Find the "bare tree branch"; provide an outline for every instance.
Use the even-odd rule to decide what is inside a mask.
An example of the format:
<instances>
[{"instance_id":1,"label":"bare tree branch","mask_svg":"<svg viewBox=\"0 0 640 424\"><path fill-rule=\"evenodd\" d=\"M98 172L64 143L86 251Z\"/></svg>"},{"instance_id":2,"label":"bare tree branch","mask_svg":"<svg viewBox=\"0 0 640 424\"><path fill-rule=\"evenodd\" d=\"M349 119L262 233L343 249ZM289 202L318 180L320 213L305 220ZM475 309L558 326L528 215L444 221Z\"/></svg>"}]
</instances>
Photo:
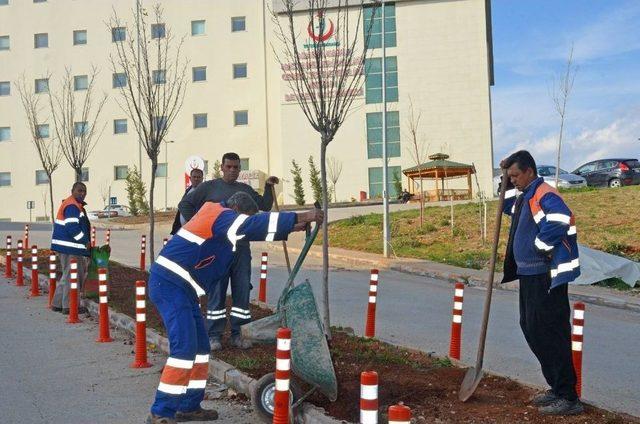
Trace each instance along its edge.
<instances>
[{"instance_id":1,"label":"bare tree branch","mask_svg":"<svg viewBox=\"0 0 640 424\"><path fill-rule=\"evenodd\" d=\"M418 170L420 177L419 185L420 195L419 199L420 203L420 226L422 227L424 220L424 202L423 179L421 175L421 166L427 161L429 146L424 139L419 136L420 132L419 128L421 117L421 111L416 112L411 97L409 99L410 107L407 122L408 138L410 142L410 147L407 149L412 160Z\"/></svg>"},{"instance_id":2,"label":"bare tree branch","mask_svg":"<svg viewBox=\"0 0 640 424\"><path fill-rule=\"evenodd\" d=\"M337 202L337 198L336 185L341 175L343 167L343 163L338 159L334 157L328 157L328 166L327 170L329 179L331 181L334 195L334 201Z\"/></svg>"}]
</instances>

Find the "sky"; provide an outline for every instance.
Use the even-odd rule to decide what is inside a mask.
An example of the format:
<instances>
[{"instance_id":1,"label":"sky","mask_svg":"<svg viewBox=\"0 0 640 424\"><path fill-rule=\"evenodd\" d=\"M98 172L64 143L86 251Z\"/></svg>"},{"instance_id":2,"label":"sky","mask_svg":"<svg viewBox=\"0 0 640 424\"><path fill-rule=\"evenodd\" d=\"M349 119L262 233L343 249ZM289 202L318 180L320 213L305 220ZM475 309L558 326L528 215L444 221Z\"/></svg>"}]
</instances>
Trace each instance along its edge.
<instances>
[{"instance_id":1,"label":"sky","mask_svg":"<svg viewBox=\"0 0 640 424\"><path fill-rule=\"evenodd\" d=\"M570 172L582 164L595 159L620 156L640 158L640 34L640 0L492 0L492 9L495 84L492 90L492 102L495 163L515 150L526 149L532 153L538 164L555 164L560 121L550 94L554 85L565 73L569 54L573 44L576 72L575 81L566 109L561 166Z\"/></svg>"}]
</instances>

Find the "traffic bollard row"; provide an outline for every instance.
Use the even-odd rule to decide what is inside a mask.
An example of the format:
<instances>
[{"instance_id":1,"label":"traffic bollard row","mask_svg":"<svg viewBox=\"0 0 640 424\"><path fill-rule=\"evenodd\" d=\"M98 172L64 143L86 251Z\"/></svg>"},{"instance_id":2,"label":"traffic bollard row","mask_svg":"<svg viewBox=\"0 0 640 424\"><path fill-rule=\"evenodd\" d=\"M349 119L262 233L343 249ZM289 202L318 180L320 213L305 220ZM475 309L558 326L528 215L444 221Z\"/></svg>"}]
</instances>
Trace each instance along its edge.
<instances>
[{"instance_id":1,"label":"traffic bollard row","mask_svg":"<svg viewBox=\"0 0 640 424\"><path fill-rule=\"evenodd\" d=\"M113 340L110 336L108 304L107 275L107 270L103 268L98 269L99 291L99 336L96 342L112 342Z\"/></svg>"},{"instance_id":2,"label":"traffic bollard row","mask_svg":"<svg viewBox=\"0 0 640 424\"><path fill-rule=\"evenodd\" d=\"M48 306L49 310L52 306L53 298L55 293L57 281L57 274L56 255L52 253L49 258L49 289Z\"/></svg>"},{"instance_id":3,"label":"traffic bollard row","mask_svg":"<svg viewBox=\"0 0 640 424\"><path fill-rule=\"evenodd\" d=\"M290 372L291 366L290 362L291 356L291 330L288 328L279 328L277 331L277 343L276 360L275 383L274 406L273 424L289 424L289 410L290 402L289 398L290 376Z\"/></svg>"},{"instance_id":4,"label":"traffic bollard row","mask_svg":"<svg viewBox=\"0 0 640 424\"><path fill-rule=\"evenodd\" d=\"M366 321L365 332L365 337L370 338L375 337L375 328L376 310L377 296L379 275L379 271L376 269L372 269L370 276L370 283L368 301L368 305Z\"/></svg>"},{"instance_id":5,"label":"traffic bollard row","mask_svg":"<svg viewBox=\"0 0 640 424\"><path fill-rule=\"evenodd\" d=\"M17 246L17 269L16 286L24 286L24 270L23 244L22 240L19 240Z\"/></svg>"},{"instance_id":6,"label":"traffic bollard row","mask_svg":"<svg viewBox=\"0 0 640 424\"><path fill-rule=\"evenodd\" d=\"M76 259L71 259L70 264L69 294L69 315L67 323L71 324L75 324L81 322L78 316L78 305L79 301L78 290L78 264Z\"/></svg>"},{"instance_id":7,"label":"traffic bollard row","mask_svg":"<svg viewBox=\"0 0 640 424\"><path fill-rule=\"evenodd\" d=\"M260 276L258 300L261 302L266 303L267 268L268 258L268 253L263 251L261 258Z\"/></svg>"},{"instance_id":8,"label":"traffic bollard row","mask_svg":"<svg viewBox=\"0 0 640 424\"><path fill-rule=\"evenodd\" d=\"M12 251L11 253L12 247L12 238L9 234L6 238L6 260L5 277L8 278L12 278Z\"/></svg>"},{"instance_id":9,"label":"traffic bollard row","mask_svg":"<svg viewBox=\"0 0 640 424\"><path fill-rule=\"evenodd\" d=\"M135 282L136 290L135 294L136 302L136 328L135 351L135 359L131 366L133 368L145 368L153 366L147 361L146 329L146 288L145 281L139 280Z\"/></svg>"},{"instance_id":10,"label":"traffic bollard row","mask_svg":"<svg viewBox=\"0 0 640 424\"><path fill-rule=\"evenodd\" d=\"M450 342L449 357L453 359L460 360L461 354L462 328L463 301L464 287L464 283L456 283L455 285L453 302L453 310Z\"/></svg>"},{"instance_id":11,"label":"traffic bollard row","mask_svg":"<svg viewBox=\"0 0 640 424\"><path fill-rule=\"evenodd\" d=\"M574 368L577 380L576 381L576 391L579 397L581 397L582 383L582 355L584 331L584 324L585 304L581 302L575 302L574 306L572 336L571 335L572 343L572 356Z\"/></svg>"},{"instance_id":12,"label":"traffic bollard row","mask_svg":"<svg viewBox=\"0 0 640 424\"><path fill-rule=\"evenodd\" d=\"M38 250L36 245L33 245L31 251L31 291L30 296L35 297L40 296L39 284L38 261Z\"/></svg>"}]
</instances>

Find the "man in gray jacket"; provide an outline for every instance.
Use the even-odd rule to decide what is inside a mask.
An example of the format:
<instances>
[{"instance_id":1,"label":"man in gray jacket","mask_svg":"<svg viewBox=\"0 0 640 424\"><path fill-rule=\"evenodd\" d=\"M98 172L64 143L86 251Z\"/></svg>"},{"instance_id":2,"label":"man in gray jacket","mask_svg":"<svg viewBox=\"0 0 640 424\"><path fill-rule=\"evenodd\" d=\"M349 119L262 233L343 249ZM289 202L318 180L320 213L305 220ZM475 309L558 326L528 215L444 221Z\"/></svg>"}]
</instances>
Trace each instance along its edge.
<instances>
[{"instance_id":1,"label":"man in gray jacket","mask_svg":"<svg viewBox=\"0 0 640 424\"><path fill-rule=\"evenodd\" d=\"M212 351L222 349L221 338L226 322L226 294L229 282L231 280L232 308L230 314L230 319L232 332L230 342L232 346L244 349L251 347L251 342L242 339L240 333L240 326L250 321L251 317L249 306L251 287L251 254L249 243L241 240L237 244L233 260L227 275L222 278L219 284L213 285L214 291L208 294L207 317L208 334ZM273 195L272 186L279 183L279 178L271 176L266 180L263 196L259 195L251 186L237 181L241 169L239 156L235 153L225 153L222 158L221 170L222 178L204 182L182 199L178 206L179 211L184 222L190 220L205 202L209 201L218 203L227 201L232 195L238 192L244 192L250 195L262 211L270 211L273 203Z\"/></svg>"}]
</instances>

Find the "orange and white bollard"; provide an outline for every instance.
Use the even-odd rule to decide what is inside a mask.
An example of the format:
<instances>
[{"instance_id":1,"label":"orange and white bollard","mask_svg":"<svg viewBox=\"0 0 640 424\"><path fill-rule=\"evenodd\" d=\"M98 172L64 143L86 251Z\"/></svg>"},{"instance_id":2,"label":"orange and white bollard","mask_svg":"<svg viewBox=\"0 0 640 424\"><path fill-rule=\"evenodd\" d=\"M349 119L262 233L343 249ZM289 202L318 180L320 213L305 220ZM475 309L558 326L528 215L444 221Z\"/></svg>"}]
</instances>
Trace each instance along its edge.
<instances>
[{"instance_id":1,"label":"orange and white bollard","mask_svg":"<svg viewBox=\"0 0 640 424\"><path fill-rule=\"evenodd\" d=\"M410 424L412 416L411 409L400 402L399 404L389 406L388 413L388 424Z\"/></svg>"},{"instance_id":2,"label":"orange and white bollard","mask_svg":"<svg viewBox=\"0 0 640 424\"><path fill-rule=\"evenodd\" d=\"M96 231L95 227L91 227L91 246L92 248L96 246Z\"/></svg>"},{"instance_id":3,"label":"orange and white bollard","mask_svg":"<svg viewBox=\"0 0 640 424\"><path fill-rule=\"evenodd\" d=\"M33 245L31 251L31 290L30 297L36 297L41 295L39 287L38 259L38 250L36 245Z\"/></svg>"},{"instance_id":4,"label":"orange and white bollard","mask_svg":"<svg viewBox=\"0 0 640 424\"><path fill-rule=\"evenodd\" d=\"M572 343L572 355L575 373L577 378L575 387L578 397L581 397L582 381L582 355L583 347L584 325L585 304L581 302L575 302L573 314Z\"/></svg>"},{"instance_id":5,"label":"orange and white bollard","mask_svg":"<svg viewBox=\"0 0 640 424\"><path fill-rule=\"evenodd\" d=\"M108 247L110 245L111 229L107 229L106 232L105 241L105 243Z\"/></svg>"},{"instance_id":6,"label":"orange and white bollard","mask_svg":"<svg viewBox=\"0 0 640 424\"><path fill-rule=\"evenodd\" d=\"M167 245L166 244L168 243L168 238L163 238L163 247Z\"/></svg>"},{"instance_id":7,"label":"orange and white bollard","mask_svg":"<svg viewBox=\"0 0 640 424\"><path fill-rule=\"evenodd\" d=\"M24 286L24 268L23 245L23 241L19 239L17 246L17 271L16 286Z\"/></svg>"},{"instance_id":8,"label":"orange and white bollard","mask_svg":"<svg viewBox=\"0 0 640 424\"><path fill-rule=\"evenodd\" d=\"M146 235L142 235L141 237L141 241L140 262L140 270L143 271L145 270L146 247Z\"/></svg>"},{"instance_id":9,"label":"orange and white bollard","mask_svg":"<svg viewBox=\"0 0 640 424\"><path fill-rule=\"evenodd\" d=\"M112 342L113 340L110 336L108 304L107 285L107 270L104 268L99 268L98 272L99 286L99 336L96 342Z\"/></svg>"},{"instance_id":10,"label":"orange and white bollard","mask_svg":"<svg viewBox=\"0 0 640 424\"><path fill-rule=\"evenodd\" d=\"M261 302L266 303L266 293L267 275L268 253L263 251L261 258L260 276L258 300Z\"/></svg>"},{"instance_id":11,"label":"orange and white bollard","mask_svg":"<svg viewBox=\"0 0 640 424\"><path fill-rule=\"evenodd\" d=\"M290 401L289 397L291 360L291 330L288 328L279 328L277 331L277 343L276 360L275 383L274 406L273 424L289 424L289 413Z\"/></svg>"},{"instance_id":12,"label":"orange and white bollard","mask_svg":"<svg viewBox=\"0 0 640 424\"><path fill-rule=\"evenodd\" d=\"M29 224L25 224L24 231L23 245L24 249L28 249L29 243Z\"/></svg>"},{"instance_id":13,"label":"orange and white bollard","mask_svg":"<svg viewBox=\"0 0 640 424\"><path fill-rule=\"evenodd\" d=\"M145 368L153 366L147 361L146 329L146 288L145 281L139 280L135 283L136 289L136 330L135 353L135 359L131 366L133 368Z\"/></svg>"},{"instance_id":14,"label":"orange and white bollard","mask_svg":"<svg viewBox=\"0 0 640 424\"><path fill-rule=\"evenodd\" d=\"M378 374L374 371L365 371L361 373L360 408L360 424L378 424Z\"/></svg>"},{"instance_id":15,"label":"orange and white bollard","mask_svg":"<svg viewBox=\"0 0 640 424\"><path fill-rule=\"evenodd\" d=\"M369 296L365 330L365 338L371 338L375 337L375 328L376 310L377 296L379 275L379 271L376 269L372 269L371 272L370 279Z\"/></svg>"},{"instance_id":16,"label":"orange and white bollard","mask_svg":"<svg viewBox=\"0 0 640 424\"><path fill-rule=\"evenodd\" d=\"M7 278L11 278L12 276L12 238L9 234L6 238L6 260L5 277Z\"/></svg>"},{"instance_id":17,"label":"orange and white bollard","mask_svg":"<svg viewBox=\"0 0 640 424\"><path fill-rule=\"evenodd\" d=\"M49 258L49 291L48 304L48 308L51 308L53 299L55 293L57 280L57 270L56 259L57 259L55 254L51 254Z\"/></svg>"},{"instance_id":18,"label":"orange and white bollard","mask_svg":"<svg viewBox=\"0 0 640 424\"><path fill-rule=\"evenodd\" d=\"M449 353L449 357L453 359L460 360L461 354L462 328L463 302L464 284L462 283L456 283L455 286L453 302L453 315L451 329L451 333Z\"/></svg>"},{"instance_id":19,"label":"orange and white bollard","mask_svg":"<svg viewBox=\"0 0 640 424\"><path fill-rule=\"evenodd\" d=\"M78 294L78 264L76 259L71 259L70 264L69 294L69 315L67 323L74 324L81 322L78 316L78 301L79 303Z\"/></svg>"}]
</instances>

